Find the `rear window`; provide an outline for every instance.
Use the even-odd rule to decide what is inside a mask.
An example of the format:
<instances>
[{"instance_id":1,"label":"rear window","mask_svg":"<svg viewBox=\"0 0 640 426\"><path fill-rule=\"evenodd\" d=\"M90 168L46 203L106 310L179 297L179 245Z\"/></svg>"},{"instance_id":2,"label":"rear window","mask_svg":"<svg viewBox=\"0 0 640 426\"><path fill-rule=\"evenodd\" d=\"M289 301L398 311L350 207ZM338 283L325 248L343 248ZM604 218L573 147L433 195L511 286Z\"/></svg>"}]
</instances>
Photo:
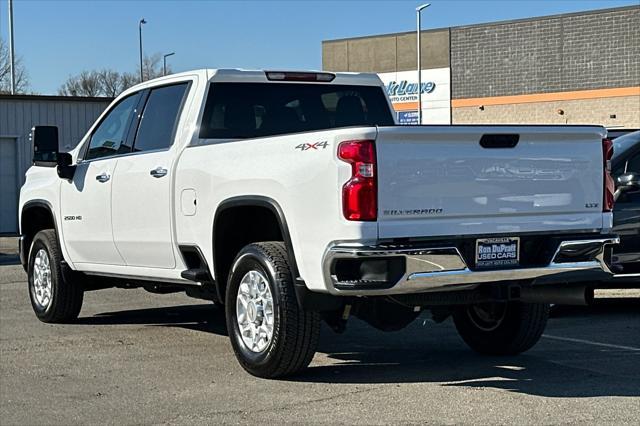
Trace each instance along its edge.
<instances>
[{"instance_id":1,"label":"rear window","mask_svg":"<svg viewBox=\"0 0 640 426\"><path fill-rule=\"evenodd\" d=\"M212 83L206 104L200 132L200 138L214 138L229 139L250 138L351 126L389 126L394 124L383 88L372 86L333 85L285 83Z\"/></svg>"},{"instance_id":2,"label":"rear window","mask_svg":"<svg viewBox=\"0 0 640 426\"><path fill-rule=\"evenodd\" d=\"M167 148L172 145L175 127L177 123L180 109L188 84L184 83L172 85L152 89L147 100L143 111L134 146L134 151L148 151Z\"/></svg>"}]
</instances>

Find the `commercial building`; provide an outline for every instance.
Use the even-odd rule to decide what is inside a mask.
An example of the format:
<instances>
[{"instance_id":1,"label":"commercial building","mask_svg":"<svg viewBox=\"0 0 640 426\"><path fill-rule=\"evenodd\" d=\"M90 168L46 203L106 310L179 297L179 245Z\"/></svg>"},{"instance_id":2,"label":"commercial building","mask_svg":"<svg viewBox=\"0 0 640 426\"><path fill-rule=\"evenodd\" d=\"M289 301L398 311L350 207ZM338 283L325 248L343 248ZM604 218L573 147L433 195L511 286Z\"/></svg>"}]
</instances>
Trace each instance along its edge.
<instances>
[{"instance_id":1,"label":"commercial building","mask_svg":"<svg viewBox=\"0 0 640 426\"><path fill-rule=\"evenodd\" d=\"M26 170L31 166L32 148L29 135L34 125L58 125L60 141L66 149L72 149L80 140L94 121L110 103L111 99L105 98L17 95L0 95L0 234L12 234L18 232L18 220L17 216L19 189L23 185Z\"/></svg>"},{"instance_id":2,"label":"commercial building","mask_svg":"<svg viewBox=\"0 0 640 426\"><path fill-rule=\"evenodd\" d=\"M548 124L598 124L613 128L640 128L640 6L616 8L458 27L425 30L421 32L423 124L475 124L479 123ZM324 41L322 45L323 69L333 71L377 72L385 84L401 123L417 123L416 32L411 32ZM429 16L435 16L435 10L429 10Z\"/></svg>"}]
</instances>

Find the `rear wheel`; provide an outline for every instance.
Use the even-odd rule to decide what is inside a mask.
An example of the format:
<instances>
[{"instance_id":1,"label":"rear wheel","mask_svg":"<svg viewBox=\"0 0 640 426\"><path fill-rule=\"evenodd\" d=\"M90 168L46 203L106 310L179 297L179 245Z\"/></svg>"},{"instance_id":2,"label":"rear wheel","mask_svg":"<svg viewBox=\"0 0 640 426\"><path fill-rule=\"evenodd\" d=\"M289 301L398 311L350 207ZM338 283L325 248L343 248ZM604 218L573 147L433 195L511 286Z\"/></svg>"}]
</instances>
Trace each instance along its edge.
<instances>
[{"instance_id":1,"label":"rear wheel","mask_svg":"<svg viewBox=\"0 0 640 426\"><path fill-rule=\"evenodd\" d=\"M549 304L531 304L516 302L500 302L471 305L459 308L454 311L453 317L455 325L462 339L476 352L489 355L513 355L526 351L535 345L540 338L545 328L549 314Z\"/></svg>"},{"instance_id":2,"label":"rear wheel","mask_svg":"<svg viewBox=\"0 0 640 426\"><path fill-rule=\"evenodd\" d=\"M50 229L38 232L35 236L29 253L28 272L29 295L34 312L41 321L49 323L62 323L76 319L81 309L84 291L80 283L73 279L73 270L63 271L62 257L55 231Z\"/></svg>"},{"instance_id":3,"label":"rear wheel","mask_svg":"<svg viewBox=\"0 0 640 426\"><path fill-rule=\"evenodd\" d=\"M282 242L263 242L248 245L241 250L235 260L230 274L226 296L226 318L230 339L237 358L242 367L253 375L265 378L275 378L297 373L307 367L315 352L319 338L320 318L318 312L308 312L301 310L297 303L291 271L285 247Z\"/></svg>"}]
</instances>

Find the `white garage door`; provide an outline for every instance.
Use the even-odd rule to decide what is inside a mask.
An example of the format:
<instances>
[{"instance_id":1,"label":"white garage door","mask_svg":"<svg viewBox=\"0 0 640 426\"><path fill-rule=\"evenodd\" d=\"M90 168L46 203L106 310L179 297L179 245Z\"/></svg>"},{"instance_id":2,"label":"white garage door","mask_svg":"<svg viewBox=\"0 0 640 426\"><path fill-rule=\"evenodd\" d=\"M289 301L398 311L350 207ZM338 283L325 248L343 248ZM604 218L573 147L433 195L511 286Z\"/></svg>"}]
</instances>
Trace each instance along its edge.
<instances>
[{"instance_id":1,"label":"white garage door","mask_svg":"<svg viewBox=\"0 0 640 426\"><path fill-rule=\"evenodd\" d=\"M7 233L17 233L18 227L17 213L19 189L17 173L18 162L17 155L17 146L15 138L4 138L0 137L0 234Z\"/></svg>"}]
</instances>

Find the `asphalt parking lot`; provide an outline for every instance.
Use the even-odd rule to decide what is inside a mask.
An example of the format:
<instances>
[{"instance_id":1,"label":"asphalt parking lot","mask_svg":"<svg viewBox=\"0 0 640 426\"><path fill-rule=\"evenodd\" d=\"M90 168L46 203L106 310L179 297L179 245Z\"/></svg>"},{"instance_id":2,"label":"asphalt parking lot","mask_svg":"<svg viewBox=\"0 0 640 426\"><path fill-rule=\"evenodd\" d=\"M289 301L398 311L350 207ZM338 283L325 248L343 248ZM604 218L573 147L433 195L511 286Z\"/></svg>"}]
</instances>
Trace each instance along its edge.
<instances>
[{"instance_id":1,"label":"asphalt parking lot","mask_svg":"<svg viewBox=\"0 0 640 426\"><path fill-rule=\"evenodd\" d=\"M154 295L141 290L104 290L87 294L79 322L68 325L48 325L39 322L31 311L22 267L4 264L0 270L0 424L23 424L258 423L276 422L373 424L390 423L513 423L520 424L595 423L636 424L640 415L640 300L606 299L590 309L562 308L556 311L541 342L526 354L513 358L482 357L470 352L457 335L450 320L438 326L422 318L404 331L389 334L377 331L357 320L351 321L347 332L339 336L323 328L319 350L306 374L283 381L258 380L244 372L236 362L227 338L221 309L181 295Z\"/></svg>"}]
</instances>

